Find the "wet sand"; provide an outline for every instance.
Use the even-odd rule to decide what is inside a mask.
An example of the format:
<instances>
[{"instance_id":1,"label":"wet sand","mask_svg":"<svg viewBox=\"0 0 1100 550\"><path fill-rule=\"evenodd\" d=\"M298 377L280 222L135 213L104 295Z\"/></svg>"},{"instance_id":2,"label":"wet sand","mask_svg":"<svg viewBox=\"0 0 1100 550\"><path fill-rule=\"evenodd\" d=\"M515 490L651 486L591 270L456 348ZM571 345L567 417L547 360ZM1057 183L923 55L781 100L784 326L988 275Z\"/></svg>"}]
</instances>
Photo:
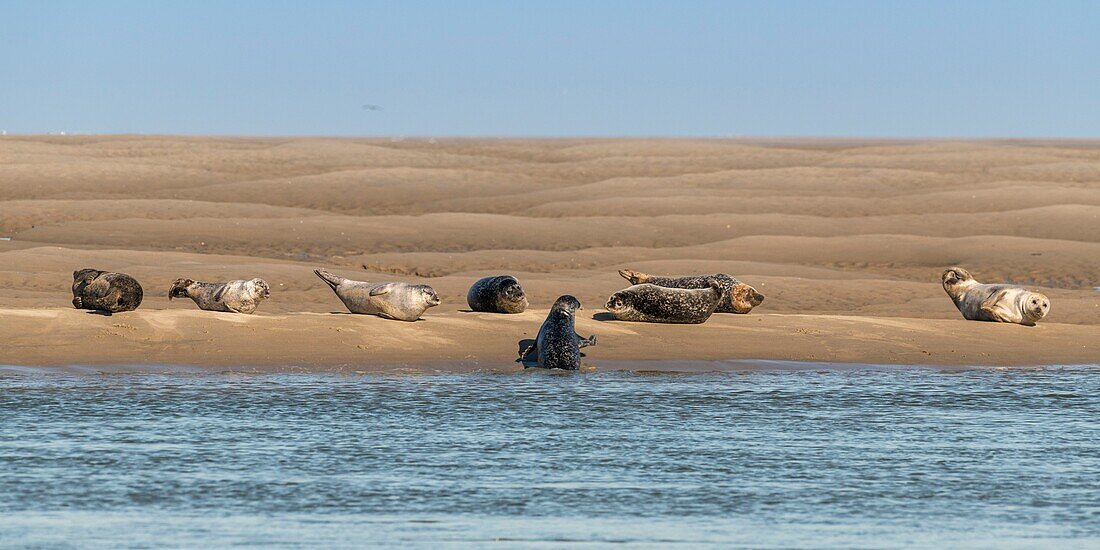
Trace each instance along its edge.
<instances>
[{"instance_id":1,"label":"wet sand","mask_svg":"<svg viewBox=\"0 0 1100 550\"><path fill-rule=\"evenodd\" d=\"M515 358L522 340L532 338L554 297L574 293L584 304L577 331L598 336L599 345L585 350L592 368L621 368L624 361L679 361L705 369L713 361L754 360L953 365L1022 365L1100 363L1100 223L1100 142L920 142L831 140L394 140L135 137L9 137L0 138L0 239L0 288L0 364L36 366L157 364L220 369L373 371L520 370ZM700 327L610 322L601 315L606 296L628 284L615 273L620 267L667 275L727 271L768 296L750 315L717 314ZM1052 298L1051 316L1037 328L963 321L939 285L939 273L952 263L965 266L981 281L1012 281L1038 289ZM312 271L317 266L357 280L422 282L434 286L444 302L415 324L351 315ZM188 300L167 301L167 289L176 276L205 280L263 277L274 294L253 316L201 312ZM107 316L71 309L71 271L83 266L127 272L141 280L147 296L139 311ZM519 276L533 305L525 314L507 316L466 312L465 289L478 277L501 273Z\"/></svg>"}]
</instances>

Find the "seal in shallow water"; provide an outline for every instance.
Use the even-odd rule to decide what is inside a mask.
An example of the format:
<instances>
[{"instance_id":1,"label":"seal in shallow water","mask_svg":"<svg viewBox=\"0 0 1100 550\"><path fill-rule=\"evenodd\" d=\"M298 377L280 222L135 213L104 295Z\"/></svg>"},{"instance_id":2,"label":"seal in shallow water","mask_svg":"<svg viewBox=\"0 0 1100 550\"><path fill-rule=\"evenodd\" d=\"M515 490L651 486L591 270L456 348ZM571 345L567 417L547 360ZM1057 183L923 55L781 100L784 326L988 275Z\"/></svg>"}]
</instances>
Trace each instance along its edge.
<instances>
[{"instance_id":1,"label":"seal in shallow water","mask_svg":"<svg viewBox=\"0 0 1100 550\"><path fill-rule=\"evenodd\" d=\"M522 288L515 277L508 275L501 275L482 278L475 282L468 291L467 300L471 310L481 312L504 313L522 313L528 305L528 301Z\"/></svg>"},{"instance_id":2,"label":"seal in shallow water","mask_svg":"<svg viewBox=\"0 0 1100 550\"><path fill-rule=\"evenodd\" d=\"M350 312L360 314L371 314L390 319L406 321L416 321L426 309L440 304L440 300L432 287L425 285L408 284L399 282L373 283L351 280L334 275L322 269L318 269L313 272L332 288Z\"/></svg>"},{"instance_id":3,"label":"seal in shallow water","mask_svg":"<svg viewBox=\"0 0 1100 550\"><path fill-rule=\"evenodd\" d=\"M632 270L620 270L619 274L634 285L647 283L670 288L699 289L709 288L709 280L716 280L722 285L724 295L716 311L722 313L732 313L747 314L755 307L761 304L765 297L754 288L724 273L709 275L674 277L668 276L655 276Z\"/></svg>"},{"instance_id":4,"label":"seal in shallow water","mask_svg":"<svg viewBox=\"0 0 1100 550\"><path fill-rule=\"evenodd\" d=\"M570 295L565 295L558 298L553 305L547 317L538 332L535 343L529 346L521 352L517 362L521 362L533 351L537 351L538 367L552 369L578 370L580 366L580 348L596 345L596 336L585 339L575 332L575 319L576 311L582 308L578 299Z\"/></svg>"},{"instance_id":5,"label":"seal in shallow water","mask_svg":"<svg viewBox=\"0 0 1100 550\"><path fill-rule=\"evenodd\" d=\"M617 320L644 322L688 324L704 323L715 311L724 296L723 287L718 281L711 279L709 288L699 289L670 288L647 283L635 285L614 293L608 300L606 308Z\"/></svg>"},{"instance_id":6,"label":"seal in shallow water","mask_svg":"<svg viewBox=\"0 0 1100 550\"><path fill-rule=\"evenodd\" d=\"M169 300L179 297L190 297L201 310L250 314L254 312L262 300L270 297L270 290L266 282L261 279L243 280L235 280L222 283L213 283L197 282L191 279L181 278L174 281L168 295Z\"/></svg>"},{"instance_id":7,"label":"seal in shallow water","mask_svg":"<svg viewBox=\"0 0 1100 550\"><path fill-rule=\"evenodd\" d=\"M115 313L134 310L138 308L143 298L143 290L139 283L132 277L125 274L104 271L88 268L73 272L73 297L72 303L75 308L110 312Z\"/></svg>"},{"instance_id":8,"label":"seal in shallow water","mask_svg":"<svg viewBox=\"0 0 1100 550\"><path fill-rule=\"evenodd\" d=\"M946 270L941 276L943 287L965 319L970 320L1013 323L1032 326L1048 314L1050 307L1050 300L1043 294L1029 291L1021 286L1002 284L979 284L968 271L960 267L953 267Z\"/></svg>"}]
</instances>

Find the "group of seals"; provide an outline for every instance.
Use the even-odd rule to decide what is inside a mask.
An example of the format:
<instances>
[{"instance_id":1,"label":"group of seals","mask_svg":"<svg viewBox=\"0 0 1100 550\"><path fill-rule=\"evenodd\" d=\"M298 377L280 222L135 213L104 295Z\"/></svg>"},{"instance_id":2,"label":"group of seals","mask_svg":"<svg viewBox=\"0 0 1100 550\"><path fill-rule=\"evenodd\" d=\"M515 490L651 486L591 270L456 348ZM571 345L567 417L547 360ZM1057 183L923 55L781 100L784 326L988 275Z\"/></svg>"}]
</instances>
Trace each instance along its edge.
<instances>
[{"instance_id":1,"label":"group of seals","mask_svg":"<svg viewBox=\"0 0 1100 550\"><path fill-rule=\"evenodd\" d=\"M636 271L623 269L619 271L619 275L631 282L633 286L615 293L608 300L606 308L618 320L643 322L697 324L705 322L715 312L746 314L762 303L765 297L750 286L724 273L681 277L655 276Z\"/></svg>"},{"instance_id":2,"label":"group of seals","mask_svg":"<svg viewBox=\"0 0 1100 550\"><path fill-rule=\"evenodd\" d=\"M143 299L143 289L136 279L126 274L86 268L73 272L73 304L74 308L116 313L138 309ZM240 280L223 283L203 283L181 278L173 282L168 294L169 300L178 297L189 297L203 310L252 314L259 303L270 296L269 286L261 279Z\"/></svg>"},{"instance_id":3,"label":"group of seals","mask_svg":"<svg viewBox=\"0 0 1100 550\"><path fill-rule=\"evenodd\" d=\"M711 287L711 281L717 281L721 287L723 295L715 311L721 313L728 313L747 314L755 307L761 304L765 297L754 288L724 273L709 275L683 276L679 277L661 276L652 276L635 270L619 270L619 275L626 279L633 285L643 284L647 283L667 288L696 289L705 289Z\"/></svg>"},{"instance_id":4,"label":"group of seals","mask_svg":"<svg viewBox=\"0 0 1100 550\"><path fill-rule=\"evenodd\" d=\"M618 272L633 285L615 293L607 301L606 308L616 320L645 322L696 324L705 322L716 312L747 314L766 298L752 287L724 273L680 277L656 276L625 269ZM1050 301L1045 295L1015 285L978 283L968 271L960 267L952 267L942 273L942 286L965 319L1034 325L1049 313ZM431 286L396 282L373 283L340 277L322 269L313 272L329 286L351 312L404 321L416 321L427 309L440 305L440 299ZM538 331L535 342L521 352L518 363L535 351L538 366L551 369L577 370L580 366L581 348L596 345L596 336L585 338L575 332L576 311L582 309L580 301L572 295L563 295L556 300ZM181 277L172 283L168 298L189 297L202 310L251 314L271 294L267 283L260 279L207 283ZM138 309L143 297L142 286L130 275L87 268L73 272L73 305L77 308L117 313ZM472 311L511 314L525 312L529 302L518 280L510 274L480 278L468 290L467 301Z\"/></svg>"},{"instance_id":5,"label":"group of seals","mask_svg":"<svg viewBox=\"0 0 1100 550\"><path fill-rule=\"evenodd\" d=\"M960 267L953 267L946 270L941 276L943 288L966 320L1013 323L1032 326L1048 314L1050 309L1050 301L1044 294L1029 291L1021 286L1002 284L979 284L968 271Z\"/></svg>"}]
</instances>

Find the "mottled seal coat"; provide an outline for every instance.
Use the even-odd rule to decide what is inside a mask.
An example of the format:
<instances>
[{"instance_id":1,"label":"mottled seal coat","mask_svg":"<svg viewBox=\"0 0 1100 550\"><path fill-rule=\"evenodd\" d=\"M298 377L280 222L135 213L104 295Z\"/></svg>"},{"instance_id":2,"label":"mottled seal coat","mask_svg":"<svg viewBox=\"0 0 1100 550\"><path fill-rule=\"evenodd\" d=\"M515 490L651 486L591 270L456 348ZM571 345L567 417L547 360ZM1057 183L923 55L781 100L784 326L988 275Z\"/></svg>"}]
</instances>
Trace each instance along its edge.
<instances>
[{"instance_id":1,"label":"mottled seal coat","mask_svg":"<svg viewBox=\"0 0 1100 550\"><path fill-rule=\"evenodd\" d=\"M86 268L73 272L73 297L72 303L75 308L110 312L114 313L134 310L138 308L143 298L143 290L139 283L131 276L124 274Z\"/></svg>"},{"instance_id":2,"label":"mottled seal coat","mask_svg":"<svg viewBox=\"0 0 1100 550\"><path fill-rule=\"evenodd\" d=\"M711 280L708 289L692 289L672 288L646 283L635 285L614 293L608 300L606 308L617 320L643 322L687 324L696 324L705 322L715 311L724 295L723 286L717 280Z\"/></svg>"},{"instance_id":3,"label":"mottled seal coat","mask_svg":"<svg viewBox=\"0 0 1100 550\"><path fill-rule=\"evenodd\" d=\"M331 287L350 312L360 314L371 314L390 319L406 321L416 321L426 309L440 304L440 300L431 286L396 282L382 283L374 283L351 280L334 275L322 269L318 269L313 272Z\"/></svg>"},{"instance_id":4,"label":"mottled seal coat","mask_svg":"<svg viewBox=\"0 0 1100 550\"><path fill-rule=\"evenodd\" d=\"M570 295L565 295L558 298L553 305L547 317L538 332L535 343L521 352L517 362L521 362L533 351L537 351L538 366L550 369L578 370L580 366L580 348L597 345L595 335L587 339L580 336L575 332L575 316L581 305L578 299Z\"/></svg>"},{"instance_id":5,"label":"mottled seal coat","mask_svg":"<svg viewBox=\"0 0 1100 550\"><path fill-rule=\"evenodd\" d=\"M1050 300L1043 294L1029 291L1021 286L1002 284L979 284L968 271L960 267L953 267L946 270L941 277L944 289L966 320L1014 323L1031 326L1048 314L1050 307Z\"/></svg>"},{"instance_id":6,"label":"mottled seal coat","mask_svg":"<svg viewBox=\"0 0 1100 550\"><path fill-rule=\"evenodd\" d=\"M673 277L669 276L655 276L632 270L620 270L619 274L634 285L647 283L669 288L704 289L710 287L709 280L717 280L723 287L723 297L716 311L722 313L731 313L746 314L763 302L765 296L749 285L739 281L727 274L721 273L710 275Z\"/></svg>"},{"instance_id":7,"label":"mottled seal coat","mask_svg":"<svg viewBox=\"0 0 1100 550\"><path fill-rule=\"evenodd\" d=\"M467 300L471 310L481 312L504 313L523 313L529 304L524 292L517 279L509 275L501 275L482 278L475 282L468 291Z\"/></svg>"},{"instance_id":8,"label":"mottled seal coat","mask_svg":"<svg viewBox=\"0 0 1100 550\"><path fill-rule=\"evenodd\" d=\"M181 278L174 281L168 295L169 300L180 297L186 297L192 299L201 310L252 314L263 300L270 297L270 290L268 284L261 279L241 280L235 280L222 283L214 283L198 282L191 279Z\"/></svg>"}]
</instances>

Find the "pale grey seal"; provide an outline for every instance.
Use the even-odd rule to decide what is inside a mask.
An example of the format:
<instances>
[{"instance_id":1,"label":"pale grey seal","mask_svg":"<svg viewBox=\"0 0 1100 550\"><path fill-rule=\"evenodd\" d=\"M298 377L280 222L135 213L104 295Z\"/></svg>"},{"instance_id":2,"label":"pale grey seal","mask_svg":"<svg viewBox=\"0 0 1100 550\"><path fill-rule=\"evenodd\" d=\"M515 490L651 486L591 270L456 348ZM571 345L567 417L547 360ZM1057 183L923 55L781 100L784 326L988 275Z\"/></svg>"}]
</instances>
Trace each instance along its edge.
<instances>
[{"instance_id":1,"label":"pale grey seal","mask_svg":"<svg viewBox=\"0 0 1100 550\"><path fill-rule=\"evenodd\" d=\"M426 309L440 304L440 300L432 287L425 285L408 284L399 282L373 283L351 280L334 275L322 269L318 269L313 272L331 287L350 312L360 314L371 314L390 319L406 321L416 321Z\"/></svg>"},{"instance_id":2,"label":"pale grey seal","mask_svg":"<svg viewBox=\"0 0 1100 550\"><path fill-rule=\"evenodd\" d=\"M575 315L577 310L582 309L578 299L570 295L563 295L556 300L544 322L539 329L535 342L521 352L517 362L521 362L533 351L537 351L538 367L553 369L578 370L580 366L580 348L596 345L596 335L584 339L575 332Z\"/></svg>"},{"instance_id":3,"label":"pale grey seal","mask_svg":"<svg viewBox=\"0 0 1100 550\"><path fill-rule=\"evenodd\" d=\"M501 275L482 278L475 282L468 291L467 300L471 310L479 312L506 313L522 313L528 305L528 300L517 279L509 275Z\"/></svg>"},{"instance_id":4,"label":"pale grey seal","mask_svg":"<svg viewBox=\"0 0 1100 550\"><path fill-rule=\"evenodd\" d=\"M723 286L716 280L711 279L709 288L697 289L670 288L647 283L635 285L614 293L608 300L606 308L617 320L661 323L696 324L705 322L714 313L723 297Z\"/></svg>"},{"instance_id":5,"label":"pale grey seal","mask_svg":"<svg viewBox=\"0 0 1100 550\"><path fill-rule=\"evenodd\" d=\"M943 287L965 319L970 320L1012 323L1032 326L1048 314L1050 307L1050 300L1043 294L1029 291L1021 286L1002 284L979 284L968 271L960 267L953 267L946 270L941 276Z\"/></svg>"},{"instance_id":6,"label":"pale grey seal","mask_svg":"<svg viewBox=\"0 0 1100 550\"><path fill-rule=\"evenodd\" d=\"M197 282L191 279L181 278L174 281L168 295L169 300L179 297L187 297L193 300L198 307L203 310L250 314L256 310L260 302L270 297L270 289L266 282L261 279L241 280L235 280L222 283L213 283Z\"/></svg>"},{"instance_id":7,"label":"pale grey seal","mask_svg":"<svg viewBox=\"0 0 1100 550\"><path fill-rule=\"evenodd\" d=\"M626 269L618 271L620 275L635 285L647 283L669 288L702 289L709 288L709 280L716 280L722 285L724 296L715 312L746 314L763 302L765 296L754 288L724 273L709 275L675 277L667 276L655 276L636 271Z\"/></svg>"},{"instance_id":8,"label":"pale grey seal","mask_svg":"<svg viewBox=\"0 0 1100 550\"><path fill-rule=\"evenodd\" d=\"M103 311L114 313L134 310L138 308L143 298L143 290L139 283L132 277L126 274L103 271L89 268L85 268L74 272L72 290L74 297L72 301L74 308Z\"/></svg>"}]
</instances>

